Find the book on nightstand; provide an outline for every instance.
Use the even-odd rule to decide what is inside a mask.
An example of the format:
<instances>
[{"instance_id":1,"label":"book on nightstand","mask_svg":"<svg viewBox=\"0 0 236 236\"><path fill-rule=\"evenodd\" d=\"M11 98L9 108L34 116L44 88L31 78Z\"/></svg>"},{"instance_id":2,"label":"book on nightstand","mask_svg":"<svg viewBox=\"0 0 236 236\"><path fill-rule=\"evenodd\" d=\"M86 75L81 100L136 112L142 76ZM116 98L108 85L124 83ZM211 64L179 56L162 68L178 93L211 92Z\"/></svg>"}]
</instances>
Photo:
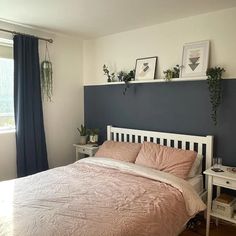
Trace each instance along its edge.
<instances>
[{"instance_id":1,"label":"book on nightstand","mask_svg":"<svg viewBox=\"0 0 236 236\"><path fill-rule=\"evenodd\" d=\"M215 199L216 201L227 204L231 204L234 200L235 198L233 196L223 193L221 194L220 195L220 196Z\"/></svg>"}]
</instances>

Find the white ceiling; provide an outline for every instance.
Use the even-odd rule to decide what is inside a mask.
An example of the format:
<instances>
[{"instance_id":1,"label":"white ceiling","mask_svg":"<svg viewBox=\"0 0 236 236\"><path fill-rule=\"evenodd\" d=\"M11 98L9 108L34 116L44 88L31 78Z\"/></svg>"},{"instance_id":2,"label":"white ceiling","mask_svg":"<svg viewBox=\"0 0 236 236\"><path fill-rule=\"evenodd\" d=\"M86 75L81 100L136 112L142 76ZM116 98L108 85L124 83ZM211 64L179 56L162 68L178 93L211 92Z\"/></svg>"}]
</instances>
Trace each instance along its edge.
<instances>
[{"instance_id":1,"label":"white ceiling","mask_svg":"<svg viewBox=\"0 0 236 236\"><path fill-rule=\"evenodd\" d=\"M146 26L177 19L227 8L236 7L236 0L0 0L0 18L6 20L54 31L67 34L78 35L88 38L101 36Z\"/></svg>"}]
</instances>

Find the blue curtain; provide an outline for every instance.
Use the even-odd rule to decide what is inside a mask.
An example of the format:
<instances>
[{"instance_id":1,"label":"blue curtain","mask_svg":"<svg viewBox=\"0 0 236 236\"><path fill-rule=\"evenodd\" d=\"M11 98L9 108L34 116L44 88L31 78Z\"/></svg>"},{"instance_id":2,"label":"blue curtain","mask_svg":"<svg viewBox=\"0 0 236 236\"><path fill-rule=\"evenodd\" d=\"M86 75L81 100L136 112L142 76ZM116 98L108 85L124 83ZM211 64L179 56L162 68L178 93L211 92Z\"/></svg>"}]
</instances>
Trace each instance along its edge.
<instances>
[{"instance_id":1,"label":"blue curtain","mask_svg":"<svg viewBox=\"0 0 236 236\"><path fill-rule=\"evenodd\" d=\"M18 177L21 177L43 171L48 169L47 152L43 120L43 115L41 95L40 76L38 45L38 39L34 37L19 35L15 35L14 38L14 105L15 111L16 133L17 161L17 173Z\"/></svg>"}]
</instances>

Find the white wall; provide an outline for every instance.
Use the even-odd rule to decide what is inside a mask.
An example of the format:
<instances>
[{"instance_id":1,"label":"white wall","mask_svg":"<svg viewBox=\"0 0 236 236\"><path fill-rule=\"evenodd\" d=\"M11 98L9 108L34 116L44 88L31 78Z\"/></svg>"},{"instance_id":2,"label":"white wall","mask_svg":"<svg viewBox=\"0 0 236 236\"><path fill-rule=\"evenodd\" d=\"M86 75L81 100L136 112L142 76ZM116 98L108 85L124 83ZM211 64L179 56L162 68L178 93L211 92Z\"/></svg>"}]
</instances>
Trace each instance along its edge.
<instances>
[{"instance_id":1,"label":"white wall","mask_svg":"<svg viewBox=\"0 0 236 236\"><path fill-rule=\"evenodd\" d=\"M10 46L2 46L0 43L0 57L7 58L8 58L12 59L13 57L13 49L10 44Z\"/></svg>"},{"instance_id":2,"label":"white wall","mask_svg":"<svg viewBox=\"0 0 236 236\"><path fill-rule=\"evenodd\" d=\"M77 38L73 38L60 35L55 35L8 24L0 22L0 27L33 34L46 37L51 37L54 39L54 43L49 45L50 54L53 65L54 93L53 102L44 102L44 119L47 143L49 166L54 167L74 162L75 157L73 143L77 142L78 136L76 128L83 122L83 98L82 75L82 40ZM15 137L14 133L2 134L0 132L0 180L9 179L16 177L16 158ZM43 59L45 42L41 41L40 44L40 53ZM12 36L4 33L0 33L0 37L11 39Z\"/></svg>"},{"instance_id":3,"label":"white wall","mask_svg":"<svg viewBox=\"0 0 236 236\"><path fill-rule=\"evenodd\" d=\"M15 133L13 132L9 133L0 133L0 181L3 180L14 178L16 177L16 157L15 138Z\"/></svg>"},{"instance_id":4,"label":"white wall","mask_svg":"<svg viewBox=\"0 0 236 236\"><path fill-rule=\"evenodd\" d=\"M44 114L46 134L49 158L49 163L51 167L63 165L71 163L75 160L75 151L72 143L78 142L78 135L77 128L83 121L84 114L83 111L83 106L84 102L83 97L82 65L82 41L78 41L78 39L69 39L61 37L55 38L55 44L51 45L52 61L54 69L53 73L54 81L54 92L53 101L50 103L44 103Z\"/></svg>"},{"instance_id":5,"label":"white wall","mask_svg":"<svg viewBox=\"0 0 236 236\"><path fill-rule=\"evenodd\" d=\"M130 31L120 33L91 40L84 41L84 83L87 84L105 82L107 78L103 75L102 68L103 64L107 64L113 71L134 69L135 65L135 59L150 56L158 56L158 77L163 77L163 70L181 63L182 49L184 43L202 40L211 40L211 51L210 66L220 65L226 68L225 77L236 78L235 54L236 48L236 31L234 24L236 21L236 8L231 9L178 20Z\"/></svg>"}]
</instances>

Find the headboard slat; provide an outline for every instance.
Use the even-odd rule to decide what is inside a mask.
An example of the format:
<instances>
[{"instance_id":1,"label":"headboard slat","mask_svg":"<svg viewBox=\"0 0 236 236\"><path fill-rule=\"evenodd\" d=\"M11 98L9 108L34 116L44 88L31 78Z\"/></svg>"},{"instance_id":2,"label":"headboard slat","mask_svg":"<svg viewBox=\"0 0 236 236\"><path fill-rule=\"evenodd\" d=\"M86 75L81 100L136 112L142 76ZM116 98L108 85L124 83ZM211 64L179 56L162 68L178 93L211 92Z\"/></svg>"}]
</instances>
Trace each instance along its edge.
<instances>
[{"instance_id":1,"label":"headboard slat","mask_svg":"<svg viewBox=\"0 0 236 236\"><path fill-rule=\"evenodd\" d=\"M178 140L173 140L174 142L174 147L177 148L178 148Z\"/></svg>"},{"instance_id":2,"label":"headboard slat","mask_svg":"<svg viewBox=\"0 0 236 236\"><path fill-rule=\"evenodd\" d=\"M167 139L167 145L165 146L171 147L171 140L169 139Z\"/></svg>"},{"instance_id":3,"label":"headboard slat","mask_svg":"<svg viewBox=\"0 0 236 236\"><path fill-rule=\"evenodd\" d=\"M145 142L144 141L144 136L140 136L141 143Z\"/></svg>"},{"instance_id":4,"label":"headboard slat","mask_svg":"<svg viewBox=\"0 0 236 236\"><path fill-rule=\"evenodd\" d=\"M199 143L198 146L198 153L201 154L203 153L203 147L202 149L203 144L201 143Z\"/></svg>"},{"instance_id":5,"label":"headboard slat","mask_svg":"<svg viewBox=\"0 0 236 236\"><path fill-rule=\"evenodd\" d=\"M116 141L117 141L117 133L115 131L113 134L113 140ZM119 141L119 140L118 139L118 141Z\"/></svg>"},{"instance_id":6,"label":"headboard slat","mask_svg":"<svg viewBox=\"0 0 236 236\"><path fill-rule=\"evenodd\" d=\"M194 150L194 142L190 142L189 146L189 150L195 151Z\"/></svg>"},{"instance_id":7,"label":"headboard slat","mask_svg":"<svg viewBox=\"0 0 236 236\"><path fill-rule=\"evenodd\" d=\"M164 139L160 138L160 145L164 145Z\"/></svg>"}]
</instances>

